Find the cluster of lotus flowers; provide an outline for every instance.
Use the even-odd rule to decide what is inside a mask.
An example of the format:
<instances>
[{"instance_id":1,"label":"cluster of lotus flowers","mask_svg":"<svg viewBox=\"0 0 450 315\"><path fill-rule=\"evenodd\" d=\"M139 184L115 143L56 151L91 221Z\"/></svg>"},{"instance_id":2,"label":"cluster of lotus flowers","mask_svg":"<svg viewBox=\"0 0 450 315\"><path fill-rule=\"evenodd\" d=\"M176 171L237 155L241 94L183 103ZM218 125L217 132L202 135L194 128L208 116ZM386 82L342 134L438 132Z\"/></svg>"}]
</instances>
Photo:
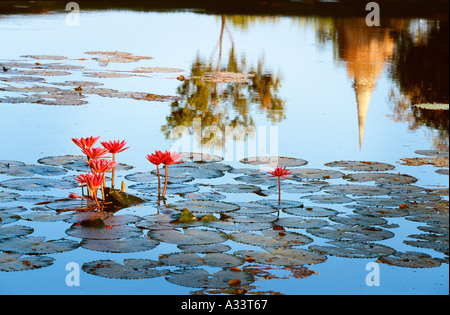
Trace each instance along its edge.
<instances>
[{"instance_id":1,"label":"cluster of lotus flowers","mask_svg":"<svg viewBox=\"0 0 450 315\"><path fill-rule=\"evenodd\" d=\"M100 142L102 147L93 147L100 137L91 137L84 138L72 138L72 141L78 146L87 157L87 163L92 172L78 175L75 179L80 183L82 187L86 186L91 199L95 200L96 204L100 209L100 203L97 196L100 187L103 201L105 200L106 188L106 173L112 170L111 189L114 189L115 171L117 164L115 157L116 154L124 151L130 147L124 147L127 143L125 140L121 141L120 140ZM158 174L158 198L165 197L168 181L168 173L167 166L184 162L178 160L180 159L182 155L166 151L164 152L156 150L152 155L147 155L147 159L153 164L157 166ZM165 164L165 183L163 192L161 197L161 185L159 167L160 164ZM113 155L111 157L104 156L109 153Z\"/></svg>"},{"instance_id":2,"label":"cluster of lotus flowers","mask_svg":"<svg viewBox=\"0 0 450 315\"><path fill-rule=\"evenodd\" d=\"M87 157L87 163L92 172L78 175L75 179L80 183L82 188L86 186L91 199L95 200L96 204L100 209L100 203L97 195L100 187L102 194L102 201L105 201L106 187L106 173L112 171L111 185L111 189L114 189L115 171L117 164L115 157L116 154L124 151L130 147L124 147L127 143L125 140L105 141L100 142L102 147L93 147L100 137L91 137L84 138L72 138L72 140L82 151ZM180 160L183 155L172 152L155 150L153 154L147 155L147 160L156 166L158 178L158 198L165 198L168 182L168 166L184 162ZM279 191L279 200L281 203L281 179L292 173L285 167L281 167L277 166L275 170L267 172L274 177L278 177ZM161 188L160 171L159 167L162 163L165 168L165 180L162 195ZM112 154L112 157L105 157L108 153Z\"/></svg>"}]
</instances>

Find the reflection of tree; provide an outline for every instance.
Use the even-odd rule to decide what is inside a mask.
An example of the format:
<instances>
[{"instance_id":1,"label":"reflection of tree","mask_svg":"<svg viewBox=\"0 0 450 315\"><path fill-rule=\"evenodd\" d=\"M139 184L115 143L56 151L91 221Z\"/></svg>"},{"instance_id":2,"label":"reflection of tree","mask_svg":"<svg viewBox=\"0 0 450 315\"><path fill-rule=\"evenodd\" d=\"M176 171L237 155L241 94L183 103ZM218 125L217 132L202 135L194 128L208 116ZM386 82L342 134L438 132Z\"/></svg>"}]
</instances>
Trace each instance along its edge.
<instances>
[{"instance_id":1,"label":"reflection of tree","mask_svg":"<svg viewBox=\"0 0 450 315\"><path fill-rule=\"evenodd\" d=\"M172 129L178 126L191 127L195 118L201 118L202 128L213 127L224 132L226 127L254 127L255 124L250 112L255 106L267 114L267 118L275 123L281 121L284 117L284 102L277 96L277 92L281 85L281 79L268 71L264 66L264 61L262 57L258 62L257 66L247 69L245 57L238 58L233 43L228 53L228 58L222 61L222 42L225 29L226 18L222 15L222 22L218 45L219 49L218 61L211 60L207 61L197 55L190 70L190 76L177 88L177 94L183 96L184 100L171 102L171 115L167 117L167 124L161 128L168 138ZM232 80L221 82L205 79L205 75L221 72L234 73L248 73L248 81ZM207 143L210 139L203 138L201 143Z\"/></svg>"},{"instance_id":2,"label":"reflection of tree","mask_svg":"<svg viewBox=\"0 0 450 315\"><path fill-rule=\"evenodd\" d=\"M403 28L398 39L394 55L394 61L390 69L393 80L398 84L402 97L391 95L394 114L393 118L400 121L408 121L410 129L414 130L422 126L426 126L438 130L438 135L433 140L436 147L441 150L448 150L449 142L449 124L448 111L433 111L416 108L410 105L425 103L449 103L449 44L448 40L449 30L448 19L439 21L428 21L420 27L413 28L414 25L408 24Z\"/></svg>"}]
</instances>

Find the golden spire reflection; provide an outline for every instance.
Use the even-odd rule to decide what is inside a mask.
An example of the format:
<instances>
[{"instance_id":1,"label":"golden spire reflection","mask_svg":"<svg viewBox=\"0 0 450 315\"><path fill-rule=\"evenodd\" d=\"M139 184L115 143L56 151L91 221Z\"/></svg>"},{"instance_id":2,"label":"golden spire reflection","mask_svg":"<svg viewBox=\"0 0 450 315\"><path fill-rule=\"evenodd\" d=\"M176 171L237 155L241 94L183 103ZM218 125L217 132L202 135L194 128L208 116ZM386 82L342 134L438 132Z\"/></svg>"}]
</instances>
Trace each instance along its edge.
<instances>
[{"instance_id":1,"label":"golden spire reflection","mask_svg":"<svg viewBox=\"0 0 450 315\"><path fill-rule=\"evenodd\" d=\"M364 128L372 93L376 87L376 83L380 76L387 62L393 55L395 46L394 39L391 35L392 28L380 27L371 27L367 26L364 18L351 18L337 21L337 26L339 53L339 58L346 62L348 75L353 81L353 85L355 92L358 112L359 142L361 151L364 132Z\"/></svg>"}]
</instances>

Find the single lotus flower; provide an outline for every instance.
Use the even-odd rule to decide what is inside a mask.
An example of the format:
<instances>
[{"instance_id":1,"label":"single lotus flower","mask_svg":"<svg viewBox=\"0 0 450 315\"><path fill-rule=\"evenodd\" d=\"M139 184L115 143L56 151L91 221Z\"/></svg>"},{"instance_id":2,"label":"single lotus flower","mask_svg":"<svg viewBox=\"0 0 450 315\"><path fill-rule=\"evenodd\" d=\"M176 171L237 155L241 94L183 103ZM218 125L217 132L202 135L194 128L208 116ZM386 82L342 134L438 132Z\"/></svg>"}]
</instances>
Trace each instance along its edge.
<instances>
[{"instance_id":1,"label":"single lotus flower","mask_svg":"<svg viewBox=\"0 0 450 315\"><path fill-rule=\"evenodd\" d=\"M105 173L107 172L117 165L117 162L108 160L103 158L101 158L94 160L92 159L88 161L87 162L87 163L91 168L94 172L99 173Z\"/></svg>"},{"instance_id":2,"label":"single lotus flower","mask_svg":"<svg viewBox=\"0 0 450 315\"><path fill-rule=\"evenodd\" d=\"M108 151L107 149L101 148L100 147L96 148L88 147L84 147L86 148L82 148L82 152L89 158L87 159L97 159L105 155Z\"/></svg>"},{"instance_id":3,"label":"single lotus flower","mask_svg":"<svg viewBox=\"0 0 450 315\"><path fill-rule=\"evenodd\" d=\"M164 197L166 192L167 187L168 175L168 165L178 164L180 163L184 163L184 162L179 160L182 156L182 154L173 153L168 151L165 151L162 163L165 165L165 183L163 192L162 197Z\"/></svg>"},{"instance_id":4,"label":"single lotus flower","mask_svg":"<svg viewBox=\"0 0 450 315\"><path fill-rule=\"evenodd\" d=\"M155 153L151 154L152 155L147 155L147 160L153 164L156 165L157 169L158 183L158 197L160 197L161 191L161 187L160 174L159 165L163 163L164 162L164 158L165 156L163 152L158 150L155 150Z\"/></svg>"},{"instance_id":5,"label":"single lotus flower","mask_svg":"<svg viewBox=\"0 0 450 315\"><path fill-rule=\"evenodd\" d=\"M125 140L121 141L118 140L114 141L108 141L100 142L107 151L112 154L112 159L115 163L115 154L122 152L129 148L130 147L125 147L125 146L127 142ZM115 167L113 167L112 170L112 175L111 188L114 189L115 171Z\"/></svg>"},{"instance_id":6,"label":"single lotus flower","mask_svg":"<svg viewBox=\"0 0 450 315\"><path fill-rule=\"evenodd\" d=\"M80 183L82 190L82 195L84 195L84 191L83 188L85 185L86 187L88 183L87 180L87 175L90 175L88 174L81 174L79 175L74 179Z\"/></svg>"},{"instance_id":7,"label":"single lotus flower","mask_svg":"<svg viewBox=\"0 0 450 315\"><path fill-rule=\"evenodd\" d=\"M272 175L272 177L278 177L279 193L279 203L281 203L281 178L290 179L285 175L293 174L285 167L281 167L277 166L275 170L273 172L269 171L268 173Z\"/></svg>"},{"instance_id":8,"label":"single lotus flower","mask_svg":"<svg viewBox=\"0 0 450 315\"><path fill-rule=\"evenodd\" d=\"M86 147L92 147L97 141L100 137L92 137L91 135L91 137L76 139L78 138L72 138L72 141L78 146L82 149Z\"/></svg>"},{"instance_id":9,"label":"single lotus flower","mask_svg":"<svg viewBox=\"0 0 450 315\"><path fill-rule=\"evenodd\" d=\"M94 174L86 174L88 188L90 189L91 195L95 200L97 204L98 208L100 205L98 201L97 194L98 188L102 185L104 178L104 174L102 173L96 173Z\"/></svg>"}]
</instances>

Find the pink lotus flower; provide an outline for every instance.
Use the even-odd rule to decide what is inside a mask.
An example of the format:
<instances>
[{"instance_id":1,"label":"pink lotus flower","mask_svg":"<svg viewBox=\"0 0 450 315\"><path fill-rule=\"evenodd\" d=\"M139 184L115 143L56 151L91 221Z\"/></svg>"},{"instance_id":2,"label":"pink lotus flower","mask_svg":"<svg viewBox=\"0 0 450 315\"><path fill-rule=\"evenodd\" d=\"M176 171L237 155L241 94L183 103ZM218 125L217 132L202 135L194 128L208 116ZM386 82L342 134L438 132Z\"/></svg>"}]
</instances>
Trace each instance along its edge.
<instances>
[{"instance_id":1,"label":"pink lotus flower","mask_svg":"<svg viewBox=\"0 0 450 315\"><path fill-rule=\"evenodd\" d=\"M94 171L98 173L105 173L107 172L117 165L117 162L108 160L103 158L99 158L101 159L91 160L87 161L87 163L91 168Z\"/></svg>"},{"instance_id":2,"label":"pink lotus flower","mask_svg":"<svg viewBox=\"0 0 450 315\"><path fill-rule=\"evenodd\" d=\"M269 171L268 173L272 175L272 177L278 177L279 193L279 203L281 203L281 178L290 179L285 175L293 174L285 167L281 167L277 166L275 170L273 172Z\"/></svg>"},{"instance_id":3,"label":"pink lotus flower","mask_svg":"<svg viewBox=\"0 0 450 315\"><path fill-rule=\"evenodd\" d=\"M147 155L147 160L151 162L152 164L156 165L157 169L158 183L158 197L160 197L161 191L161 185L160 176L159 165L163 163L164 161L165 155L162 151L156 150L154 151L156 152L150 155Z\"/></svg>"},{"instance_id":4,"label":"pink lotus flower","mask_svg":"<svg viewBox=\"0 0 450 315\"><path fill-rule=\"evenodd\" d=\"M178 164L181 163L185 163L182 161L178 161L182 156L182 154L178 154L174 152L165 151L164 156L162 160L162 162L165 166L165 183L163 192L162 197L164 198L167 189L168 175L168 165Z\"/></svg>"},{"instance_id":5,"label":"pink lotus flower","mask_svg":"<svg viewBox=\"0 0 450 315\"><path fill-rule=\"evenodd\" d=\"M92 147L97 141L100 137L92 137L91 135L91 137L76 139L78 138L72 138L72 141L78 146L82 149L86 147Z\"/></svg>"},{"instance_id":6,"label":"pink lotus flower","mask_svg":"<svg viewBox=\"0 0 450 315\"><path fill-rule=\"evenodd\" d=\"M167 166L168 165L183 163L185 163L182 161L176 161L179 160L182 156L182 154L178 154L167 151L165 151L164 156L163 162L161 162Z\"/></svg>"},{"instance_id":7,"label":"pink lotus flower","mask_svg":"<svg viewBox=\"0 0 450 315\"><path fill-rule=\"evenodd\" d=\"M115 163L115 154L122 152L127 149L130 147L128 147L124 148L127 142L125 140L121 141L117 140L115 141L108 141L100 142L103 146L108 152L112 154L112 159ZM114 189L115 173L115 165L112 169L112 173L111 188Z\"/></svg>"},{"instance_id":8,"label":"pink lotus flower","mask_svg":"<svg viewBox=\"0 0 450 315\"><path fill-rule=\"evenodd\" d=\"M114 141L107 141L101 142L104 148L108 150L108 152L114 154L122 152L127 149L130 147L128 147L124 148L127 142L124 140L121 142L118 140Z\"/></svg>"},{"instance_id":9,"label":"pink lotus flower","mask_svg":"<svg viewBox=\"0 0 450 315\"><path fill-rule=\"evenodd\" d=\"M94 174L86 174L87 182L88 187L91 193L91 195L95 200L97 204L98 208L100 205L98 201L97 194L98 188L102 185L104 178L104 174L102 173L98 173Z\"/></svg>"},{"instance_id":10,"label":"pink lotus flower","mask_svg":"<svg viewBox=\"0 0 450 315\"><path fill-rule=\"evenodd\" d=\"M86 147L84 148L82 148L82 152L89 158L87 159L97 159L105 155L108 151L106 149L98 147L99 148Z\"/></svg>"}]
</instances>

